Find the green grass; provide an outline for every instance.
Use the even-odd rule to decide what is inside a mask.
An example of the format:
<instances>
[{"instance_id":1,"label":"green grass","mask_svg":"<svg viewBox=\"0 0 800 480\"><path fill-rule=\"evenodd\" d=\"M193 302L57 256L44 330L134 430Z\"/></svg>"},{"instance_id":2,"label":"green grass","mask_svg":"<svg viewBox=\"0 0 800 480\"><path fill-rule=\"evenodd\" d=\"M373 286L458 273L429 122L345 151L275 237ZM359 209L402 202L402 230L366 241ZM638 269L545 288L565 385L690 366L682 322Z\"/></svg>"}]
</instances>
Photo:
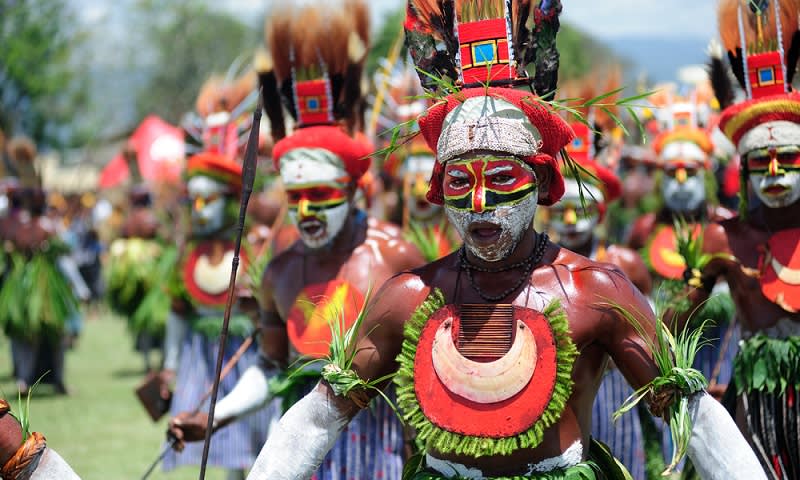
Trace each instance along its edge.
<instances>
[{"instance_id":1,"label":"green grass","mask_svg":"<svg viewBox=\"0 0 800 480\"><path fill-rule=\"evenodd\" d=\"M134 388L143 379L143 360L133 349L131 336L127 333L124 320L103 311L85 318L83 332L74 349L67 353L66 366L66 385L71 391L70 396L53 396L48 385L38 387L34 392L30 407L31 430L43 433L47 439L47 443L64 457L83 480L118 480L139 479L159 452L165 436L167 417L156 423L152 422L134 394ZM17 409L17 390L12 378L10 347L7 338L0 336L0 395L7 398L13 410ZM198 478L199 467L178 469L168 473L162 472L159 467L149 479L187 480ZM221 480L225 476L220 469L209 469L206 479Z\"/></svg>"}]
</instances>

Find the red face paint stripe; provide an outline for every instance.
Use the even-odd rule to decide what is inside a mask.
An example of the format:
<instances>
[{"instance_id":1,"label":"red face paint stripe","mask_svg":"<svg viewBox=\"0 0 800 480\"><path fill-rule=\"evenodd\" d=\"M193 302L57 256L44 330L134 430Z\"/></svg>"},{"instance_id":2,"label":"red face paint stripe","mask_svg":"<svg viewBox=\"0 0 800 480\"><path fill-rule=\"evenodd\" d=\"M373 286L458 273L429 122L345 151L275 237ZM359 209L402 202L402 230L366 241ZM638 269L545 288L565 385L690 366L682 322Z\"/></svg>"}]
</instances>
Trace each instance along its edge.
<instances>
[{"instance_id":1,"label":"red face paint stripe","mask_svg":"<svg viewBox=\"0 0 800 480\"><path fill-rule=\"evenodd\" d=\"M486 206L484 169L486 162L482 160L478 160L470 163L467 167L475 180L472 201L473 199L473 210L479 213L484 211Z\"/></svg>"}]
</instances>

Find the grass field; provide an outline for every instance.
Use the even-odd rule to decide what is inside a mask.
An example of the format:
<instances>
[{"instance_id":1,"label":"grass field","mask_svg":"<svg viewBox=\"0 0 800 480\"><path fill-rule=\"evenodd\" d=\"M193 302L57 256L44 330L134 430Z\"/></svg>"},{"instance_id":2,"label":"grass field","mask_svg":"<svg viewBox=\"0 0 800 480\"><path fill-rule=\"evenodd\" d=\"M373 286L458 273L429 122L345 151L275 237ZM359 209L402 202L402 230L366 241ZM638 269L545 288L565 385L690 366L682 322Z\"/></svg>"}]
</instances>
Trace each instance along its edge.
<instances>
[{"instance_id":1,"label":"grass field","mask_svg":"<svg viewBox=\"0 0 800 480\"><path fill-rule=\"evenodd\" d=\"M44 433L49 445L60 453L84 480L118 480L139 479L156 456L165 437L166 417L156 424L152 422L134 395L133 390L143 377L143 363L141 357L133 351L131 336L126 332L124 321L107 313L90 315L84 322L83 332L75 348L66 355L66 383L71 392L69 396L53 396L48 385L35 390L31 403L31 430ZM8 398L13 410L17 410L17 391L12 378L9 341L0 335L0 394ZM150 479L186 480L198 478L199 468L180 469L165 474L159 468ZM210 469L205 478L212 480L224 479L223 471Z\"/></svg>"}]
</instances>

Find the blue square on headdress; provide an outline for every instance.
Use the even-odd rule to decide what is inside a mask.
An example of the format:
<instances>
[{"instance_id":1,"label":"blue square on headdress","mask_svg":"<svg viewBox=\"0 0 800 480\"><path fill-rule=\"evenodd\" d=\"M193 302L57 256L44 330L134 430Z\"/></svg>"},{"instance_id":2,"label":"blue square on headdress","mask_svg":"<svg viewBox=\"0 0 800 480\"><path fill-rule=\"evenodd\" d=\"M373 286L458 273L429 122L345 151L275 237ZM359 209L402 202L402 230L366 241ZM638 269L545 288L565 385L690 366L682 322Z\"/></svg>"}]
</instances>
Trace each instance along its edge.
<instances>
[{"instance_id":1,"label":"blue square on headdress","mask_svg":"<svg viewBox=\"0 0 800 480\"><path fill-rule=\"evenodd\" d=\"M474 64L484 64L493 63L495 59L495 47L494 43L485 43L483 44L475 45L473 49L474 59Z\"/></svg>"},{"instance_id":2,"label":"blue square on headdress","mask_svg":"<svg viewBox=\"0 0 800 480\"><path fill-rule=\"evenodd\" d=\"M579 138L575 138L572 142L572 147L575 149L580 149L582 146L583 148L583 139Z\"/></svg>"},{"instance_id":3,"label":"blue square on headdress","mask_svg":"<svg viewBox=\"0 0 800 480\"><path fill-rule=\"evenodd\" d=\"M758 74L760 84L771 84L775 82L775 74L774 67L759 69Z\"/></svg>"},{"instance_id":4,"label":"blue square on headdress","mask_svg":"<svg viewBox=\"0 0 800 480\"><path fill-rule=\"evenodd\" d=\"M306 99L306 104L307 110L312 111L318 111L320 108L320 102L318 98L317 97L314 97Z\"/></svg>"}]
</instances>

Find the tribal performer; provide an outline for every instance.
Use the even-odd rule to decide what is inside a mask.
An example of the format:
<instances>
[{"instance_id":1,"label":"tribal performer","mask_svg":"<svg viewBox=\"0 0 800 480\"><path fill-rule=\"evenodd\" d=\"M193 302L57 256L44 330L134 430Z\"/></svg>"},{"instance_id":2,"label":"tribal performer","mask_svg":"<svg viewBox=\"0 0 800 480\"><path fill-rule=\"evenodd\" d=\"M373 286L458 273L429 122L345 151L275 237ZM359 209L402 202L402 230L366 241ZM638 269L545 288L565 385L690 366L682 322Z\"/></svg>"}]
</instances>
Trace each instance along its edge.
<instances>
[{"instance_id":1,"label":"tribal performer","mask_svg":"<svg viewBox=\"0 0 800 480\"><path fill-rule=\"evenodd\" d=\"M191 227L190 234L182 250L171 286L172 308L166 326L164 362L161 378L166 385L175 377L176 384L171 406L173 416L180 412L207 409L207 405L201 405L213 383L224 309L226 304L234 250L234 228L242 187L242 167L237 161L242 138L247 136L249 125L239 121L238 117L247 113L247 108L242 106L257 97L256 78L251 71L235 81L223 81L213 78L203 86L196 105L206 126L201 131L205 150L190 157L187 163L187 190L191 213ZM266 438L270 419L278 414L279 406L273 405L246 420L219 431L210 449L209 465L228 469L228 478L240 478L252 463L259 444ZM224 362L228 362L254 329L253 320L238 308L231 316L229 342L225 347ZM257 348L249 347L220 384L220 395L228 394L247 369L257 361ZM164 468L169 471L177 466L200 464L203 444L189 444L181 452L173 451L165 457ZM240 272L247 271L250 260L247 250L243 248Z\"/></svg>"},{"instance_id":2,"label":"tribal performer","mask_svg":"<svg viewBox=\"0 0 800 480\"><path fill-rule=\"evenodd\" d=\"M37 163L37 150L31 139L16 137L10 141L8 146L11 163L17 174L16 180L7 186L9 209L0 226L0 238L6 247L4 252L6 267L0 288L0 326L10 338L15 376L19 391L25 393L38 381L53 385L57 393L66 394L67 390L64 380L66 341L69 334L69 320L79 312L79 300L88 300L91 293L82 277L66 243L61 239L57 221L47 216L47 195L43 187Z\"/></svg>"},{"instance_id":3,"label":"tribal performer","mask_svg":"<svg viewBox=\"0 0 800 480\"><path fill-rule=\"evenodd\" d=\"M714 258L690 279L696 287L690 294L696 304L706 299L718 277L728 281L742 327L744 339L734 363L734 379L726 396L740 428L750 442L769 478L785 480L800 478L800 453L797 436L800 413L797 397L800 384L800 309L798 252L800 247L800 95L792 91L791 84L797 62L798 10L793 2L745 2L726 0L720 4L720 34L734 73L748 98L723 110L719 127L735 145L741 158L740 213L738 217L707 227L704 237L719 247Z\"/></svg>"},{"instance_id":4,"label":"tribal performer","mask_svg":"<svg viewBox=\"0 0 800 480\"><path fill-rule=\"evenodd\" d=\"M159 238L160 223L153 208L151 191L142 180L138 165L138 156L136 146L128 143L122 151L132 180L128 196L129 208L119 232L119 237L112 241L109 247L109 260L106 272L106 294L109 304L114 311L127 319L130 332L134 335L136 350L142 354L146 371L154 370L150 360L150 351L161 347L170 304L165 280L173 269L177 253L175 248L167 249L164 241Z\"/></svg>"},{"instance_id":5,"label":"tribal performer","mask_svg":"<svg viewBox=\"0 0 800 480\"><path fill-rule=\"evenodd\" d=\"M281 130L282 121L269 101L278 99L277 89L288 97L284 101L297 123L294 133L276 142L272 155L288 196L289 214L300 233L300 240L271 260L264 274L260 298L262 305L261 362L247 371L233 391L217 403L214 422L219 428L261 408L275 396L282 397L285 409L316 385L321 373L311 365L296 369L306 359L322 359L330 350L332 322L348 329L355 322L369 292L394 275L425 263L414 247L402 239L400 229L371 218L354 205L359 181L369 168L372 147L349 133L358 126L361 67L366 56L368 11L361 1L347 1L336 10L318 5L277 12L269 17L266 35L274 60L274 83L265 82L264 99L274 135ZM308 474L316 472L316 480L347 478L400 480L406 444L402 426L391 407L380 402L375 409L359 413L325 459ZM190 415L183 413L171 422L172 431L185 441L203 440L207 423L206 414ZM288 450L273 450L264 455L284 455ZM290 364L296 367L290 372L285 371Z\"/></svg>"},{"instance_id":6,"label":"tribal performer","mask_svg":"<svg viewBox=\"0 0 800 480\"><path fill-rule=\"evenodd\" d=\"M44 435L38 432L25 431L18 417L23 412L17 412L17 416L11 413L9 403L4 399L0 398L0 478L7 480L80 480L80 478L57 452L48 446Z\"/></svg>"},{"instance_id":7,"label":"tribal performer","mask_svg":"<svg viewBox=\"0 0 800 480\"><path fill-rule=\"evenodd\" d=\"M608 263L619 268L644 295L649 295L652 285L650 274L638 253L625 247L608 243L606 239L600 238L598 227L603 222L609 205L620 196L622 188L620 180L608 169L591 161L587 145L591 130L581 122L571 125L576 135L571 144L566 148L572 159L578 162L593 178L583 178L580 184L569 169L563 167L565 191L560 201L549 208L550 228L558 234L559 244L594 261ZM638 410L634 409L614 421L612 416L625 399L634 393L618 368L609 365L598 391L593 407L592 437L608 445L610 450L629 470L634 479L645 479L645 450Z\"/></svg>"},{"instance_id":8,"label":"tribal performer","mask_svg":"<svg viewBox=\"0 0 800 480\"><path fill-rule=\"evenodd\" d=\"M592 403L609 355L634 387L644 386L659 375L646 342L619 311L632 311L648 320L643 331L652 332L652 314L646 300L618 269L590 260L555 245L531 227L537 204L552 205L563 195L564 186L555 155L573 138L569 125L531 91L524 67L536 60L532 86L543 93L554 91L558 61L555 39L561 5L554 1L535 5L513 2L507 13L506 2L411 2L405 26L410 49L428 86L456 85L420 118L421 133L438 155L427 198L444 206L448 218L466 242L458 252L411 272L395 276L384 285L368 308L347 376L353 381L342 384L340 363L323 368L325 380L285 414L268 439L250 475L250 479L309 479L337 437L375 391L357 387L395 373L399 409L416 433L422 452L408 468L408 479L470 478L479 479L625 478L622 468L590 435ZM674 399L687 398L694 426L688 453L698 459L706 478L764 478L756 459L723 409L701 389L670 389ZM650 396L650 404L658 413L665 403L662 395Z\"/></svg>"},{"instance_id":9,"label":"tribal performer","mask_svg":"<svg viewBox=\"0 0 800 480\"><path fill-rule=\"evenodd\" d=\"M659 309L676 302L681 304L676 310L683 310L689 307L683 293L687 263L679 250L676 223L685 221L691 236L696 239L703 251L714 251L717 247L711 239L703 239L702 231L706 224L732 217L733 213L716 204L716 185L711 167L712 142L709 133L697 126L698 109L693 103L677 102L667 108L671 115L670 128L660 133L653 143L658 162L658 177L655 183L663 206L657 211L643 215L633 223L629 246L640 250L642 257L654 277L653 302ZM733 303L723 282L716 288L714 297L692 316L694 327L710 319L703 334L708 343L697 354L694 365L710 381L709 392L719 399L726 388L732 373L732 361L735 354L739 330L733 322ZM672 447L669 430L660 422L651 423L647 417L642 420L653 434L647 434L647 452L650 460L659 469L658 444L662 445L663 455L667 458Z\"/></svg>"},{"instance_id":10,"label":"tribal performer","mask_svg":"<svg viewBox=\"0 0 800 480\"><path fill-rule=\"evenodd\" d=\"M716 185L711 168L711 155L713 147L709 134L704 130L693 126L683 125L664 132L657 137L654 144L660 167L660 179L656 182L664 205L660 210L640 217L634 224L629 242L630 246L641 250L643 259L652 272L656 285L654 291L656 304L675 296L673 285L677 285L678 292L682 290L687 263L679 251L677 234L675 230L676 221L686 221L693 237L701 241L703 228L707 223L720 221L732 217L734 213L716 204ZM710 392L720 396L730 378L731 373L730 366L736 348L727 348L729 344L736 344L737 339L728 337L725 349L720 344L730 326L733 308L732 302L723 285L719 294L693 317L701 321L711 319L714 324L708 329L707 337L716 339L712 348L705 348L701 350L696 367L715 384L720 384ZM706 238L700 247L707 252L718 249L711 238ZM716 378L711 378L714 369L718 370ZM725 358L718 358L720 351ZM723 371L719 371L718 366L724 367Z\"/></svg>"},{"instance_id":11,"label":"tribal performer","mask_svg":"<svg viewBox=\"0 0 800 480\"><path fill-rule=\"evenodd\" d=\"M389 219L394 223L402 226L404 236L417 246L427 261L433 261L453 251L455 233L447 226L441 206L433 204L426 199L428 181L435 165L435 154L417 133L416 117L425 110L425 102L419 98L424 94L417 77L410 65L395 66L396 71L386 72L380 82L377 98L386 97L385 106L375 113L377 125L382 132L393 132L399 129L401 137L411 137L409 141L393 151L383 164L384 182L394 196L388 205L396 207L390 211Z\"/></svg>"}]
</instances>

